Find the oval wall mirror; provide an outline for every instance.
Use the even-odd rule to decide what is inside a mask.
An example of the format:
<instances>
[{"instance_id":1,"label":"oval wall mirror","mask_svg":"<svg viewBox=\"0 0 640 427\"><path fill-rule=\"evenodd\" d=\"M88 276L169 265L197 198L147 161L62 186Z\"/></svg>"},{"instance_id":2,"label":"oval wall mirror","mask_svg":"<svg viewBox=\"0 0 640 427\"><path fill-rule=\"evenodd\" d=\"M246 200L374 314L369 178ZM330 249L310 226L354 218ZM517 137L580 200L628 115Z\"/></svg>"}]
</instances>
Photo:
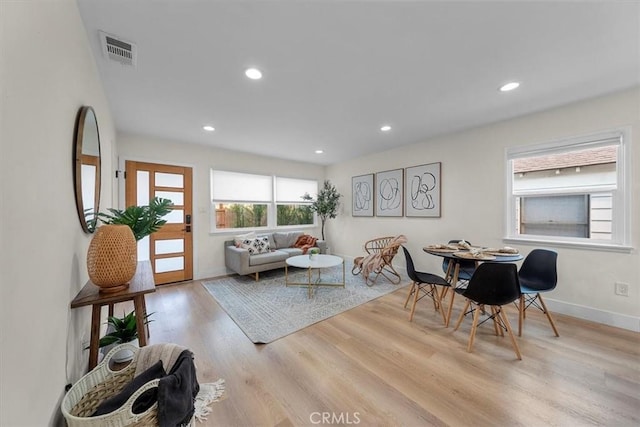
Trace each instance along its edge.
<instances>
[{"instance_id":1,"label":"oval wall mirror","mask_svg":"<svg viewBox=\"0 0 640 427\"><path fill-rule=\"evenodd\" d=\"M97 223L97 215L99 211L101 166L100 153L100 144L97 120L93 108L89 106L82 106L79 111L76 119L74 149L74 174L75 194L77 210L82 228L86 233L94 233Z\"/></svg>"}]
</instances>

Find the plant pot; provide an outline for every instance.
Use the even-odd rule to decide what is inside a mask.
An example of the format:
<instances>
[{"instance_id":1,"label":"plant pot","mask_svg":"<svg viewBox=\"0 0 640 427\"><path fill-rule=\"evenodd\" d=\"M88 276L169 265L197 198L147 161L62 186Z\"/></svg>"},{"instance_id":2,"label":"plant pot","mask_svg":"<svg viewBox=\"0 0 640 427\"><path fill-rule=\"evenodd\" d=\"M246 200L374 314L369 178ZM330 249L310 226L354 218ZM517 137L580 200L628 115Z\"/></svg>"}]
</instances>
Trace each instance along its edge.
<instances>
[{"instance_id":1,"label":"plant pot","mask_svg":"<svg viewBox=\"0 0 640 427\"><path fill-rule=\"evenodd\" d=\"M101 292L113 292L125 289L135 273L137 266L137 243L130 227L123 225L103 225L97 229L87 252L87 267L89 278L96 286L100 287Z\"/></svg>"}]
</instances>

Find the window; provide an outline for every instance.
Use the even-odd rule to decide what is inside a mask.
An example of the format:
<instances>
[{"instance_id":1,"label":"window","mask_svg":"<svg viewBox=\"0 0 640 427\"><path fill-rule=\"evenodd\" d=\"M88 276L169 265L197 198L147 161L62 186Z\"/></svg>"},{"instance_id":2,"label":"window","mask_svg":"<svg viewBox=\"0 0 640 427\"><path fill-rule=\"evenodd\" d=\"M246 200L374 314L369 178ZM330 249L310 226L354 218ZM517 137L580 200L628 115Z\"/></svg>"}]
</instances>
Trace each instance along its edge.
<instances>
[{"instance_id":1,"label":"window","mask_svg":"<svg viewBox=\"0 0 640 427\"><path fill-rule=\"evenodd\" d=\"M316 217L311 209L311 203L303 200L301 196L307 193L314 195L317 193L317 181L241 173L215 170L211 170L211 192L214 215L212 221L212 231L239 229L271 228L283 226L314 226Z\"/></svg>"},{"instance_id":2,"label":"window","mask_svg":"<svg viewBox=\"0 0 640 427\"><path fill-rule=\"evenodd\" d=\"M317 194L317 181L275 177L277 217L277 226L305 225L313 225L315 218L314 213L311 209L311 203L302 199L302 197L305 193L313 195Z\"/></svg>"},{"instance_id":3,"label":"window","mask_svg":"<svg viewBox=\"0 0 640 427\"><path fill-rule=\"evenodd\" d=\"M266 176L213 170L211 174L212 199L215 209L215 229L235 229L267 227L269 218L269 205L272 200L272 186L271 177Z\"/></svg>"},{"instance_id":4,"label":"window","mask_svg":"<svg viewBox=\"0 0 640 427\"><path fill-rule=\"evenodd\" d=\"M509 148L506 153L507 169L507 239L566 243L580 245L623 247L629 245L630 200L628 185L627 154L629 141L629 130L620 130L594 135L569 139L535 146Z\"/></svg>"},{"instance_id":5,"label":"window","mask_svg":"<svg viewBox=\"0 0 640 427\"><path fill-rule=\"evenodd\" d=\"M578 195L544 196L533 196L521 197L519 201L520 213L519 224L520 234L558 236L589 237L589 195L580 194Z\"/></svg>"}]
</instances>

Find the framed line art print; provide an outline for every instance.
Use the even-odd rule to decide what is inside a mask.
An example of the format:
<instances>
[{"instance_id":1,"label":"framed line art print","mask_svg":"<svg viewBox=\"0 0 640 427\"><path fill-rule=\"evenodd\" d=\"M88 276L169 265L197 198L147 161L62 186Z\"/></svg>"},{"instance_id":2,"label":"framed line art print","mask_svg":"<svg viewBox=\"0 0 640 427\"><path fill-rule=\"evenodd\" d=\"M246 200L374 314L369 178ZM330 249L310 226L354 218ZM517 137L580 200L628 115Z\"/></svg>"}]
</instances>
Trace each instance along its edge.
<instances>
[{"instance_id":1,"label":"framed line art print","mask_svg":"<svg viewBox=\"0 0 640 427\"><path fill-rule=\"evenodd\" d=\"M405 193L405 215L408 217L435 217L439 218L441 215L441 162L426 164L406 168Z\"/></svg>"},{"instance_id":2,"label":"framed line art print","mask_svg":"<svg viewBox=\"0 0 640 427\"><path fill-rule=\"evenodd\" d=\"M404 170L402 169L386 171L376 173L375 180L375 202L376 204L375 215L379 217L403 217Z\"/></svg>"},{"instance_id":3,"label":"framed line art print","mask_svg":"<svg viewBox=\"0 0 640 427\"><path fill-rule=\"evenodd\" d=\"M352 216L357 217L373 217L374 213L374 174L365 174L367 175L356 176L352 177Z\"/></svg>"}]
</instances>

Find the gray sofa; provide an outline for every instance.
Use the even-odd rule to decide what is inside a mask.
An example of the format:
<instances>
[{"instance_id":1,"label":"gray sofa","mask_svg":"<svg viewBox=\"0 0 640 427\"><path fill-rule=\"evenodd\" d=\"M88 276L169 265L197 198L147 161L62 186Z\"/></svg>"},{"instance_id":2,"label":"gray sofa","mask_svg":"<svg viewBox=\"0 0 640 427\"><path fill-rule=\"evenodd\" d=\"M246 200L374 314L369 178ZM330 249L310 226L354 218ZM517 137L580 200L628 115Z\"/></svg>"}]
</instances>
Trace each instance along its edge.
<instances>
[{"instance_id":1,"label":"gray sofa","mask_svg":"<svg viewBox=\"0 0 640 427\"><path fill-rule=\"evenodd\" d=\"M255 280L259 280L259 272L285 267L285 260L289 257L304 254L302 249L293 247L298 237L306 233L299 231L290 231L288 232L279 232L257 233L257 237L267 237L268 239L270 250L264 253L258 253L250 254L250 250L242 247L236 247L236 240L229 240L224 242L225 248L225 264L227 268L241 275L255 274ZM326 241L318 239L315 246L320 250L320 253L326 253Z\"/></svg>"}]
</instances>

